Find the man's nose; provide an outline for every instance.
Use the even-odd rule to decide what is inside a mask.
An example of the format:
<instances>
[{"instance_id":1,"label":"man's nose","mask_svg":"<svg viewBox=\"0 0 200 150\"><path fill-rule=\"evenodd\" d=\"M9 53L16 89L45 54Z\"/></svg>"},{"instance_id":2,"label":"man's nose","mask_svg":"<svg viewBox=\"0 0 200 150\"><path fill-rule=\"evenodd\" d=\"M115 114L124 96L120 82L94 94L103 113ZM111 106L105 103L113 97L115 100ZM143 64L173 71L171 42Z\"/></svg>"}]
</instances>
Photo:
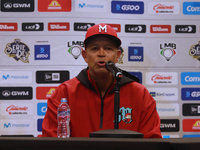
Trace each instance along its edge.
<instances>
[{"instance_id":1,"label":"man's nose","mask_svg":"<svg viewBox=\"0 0 200 150\"><path fill-rule=\"evenodd\" d=\"M105 52L104 48L101 47L99 50L99 55L101 56L105 56Z\"/></svg>"}]
</instances>

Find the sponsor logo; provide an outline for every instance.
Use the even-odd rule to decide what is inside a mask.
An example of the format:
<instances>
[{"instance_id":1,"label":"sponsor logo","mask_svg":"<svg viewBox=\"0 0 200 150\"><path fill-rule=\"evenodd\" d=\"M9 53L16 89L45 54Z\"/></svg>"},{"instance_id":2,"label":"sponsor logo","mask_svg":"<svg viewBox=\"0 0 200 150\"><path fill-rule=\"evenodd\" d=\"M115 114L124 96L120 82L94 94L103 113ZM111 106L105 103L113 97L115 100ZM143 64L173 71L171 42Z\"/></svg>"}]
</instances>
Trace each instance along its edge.
<instances>
[{"instance_id":1,"label":"sponsor logo","mask_svg":"<svg viewBox=\"0 0 200 150\"><path fill-rule=\"evenodd\" d=\"M163 43L165 44L160 44L160 51L161 49L160 53L168 62L175 54L176 56L176 50L175 52L176 46L176 44L174 43Z\"/></svg>"},{"instance_id":2,"label":"sponsor logo","mask_svg":"<svg viewBox=\"0 0 200 150\"><path fill-rule=\"evenodd\" d=\"M181 81L182 85L200 85L200 72L182 72L181 75Z\"/></svg>"},{"instance_id":3,"label":"sponsor logo","mask_svg":"<svg viewBox=\"0 0 200 150\"><path fill-rule=\"evenodd\" d=\"M68 52L75 58L73 59L78 59L81 54L82 50L82 49L84 46L83 42L81 41L71 41L73 42L68 42L68 45L67 46L69 47Z\"/></svg>"},{"instance_id":4,"label":"sponsor logo","mask_svg":"<svg viewBox=\"0 0 200 150\"><path fill-rule=\"evenodd\" d=\"M133 1L135 2L131 1L112 1L111 4L111 12L114 13L118 13L133 14L143 14L144 12L144 2L138 1Z\"/></svg>"},{"instance_id":5,"label":"sponsor logo","mask_svg":"<svg viewBox=\"0 0 200 150\"><path fill-rule=\"evenodd\" d=\"M183 5L183 14L188 15L200 15L200 2L184 2Z\"/></svg>"},{"instance_id":6,"label":"sponsor logo","mask_svg":"<svg viewBox=\"0 0 200 150\"><path fill-rule=\"evenodd\" d=\"M70 12L71 10L72 5L71 2L72 4L71 0L38 0L38 11L41 12Z\"/></svg>"},{"instance_id":7,"label":"sponsor logo","mask_svg":"<svg viewBox=\"0 0 200 150\"><path fill-rule=\"evenodd\" d=\"M176 25L175 28L175 33L196 33L196 25Z\"/></svg>"},{"instance_id":8,"label":"sponsor logo","mask_svg":"<svg viewBox=\"0 0 200 150\"><path fill-rule=\"evenodd\" d=\"M163 132L178 132L179 130L179 120L177 119L161 119L160 128L162 133Z\"/></svg>"},{"instance_id":9,"label":"sponsor logo","mask_svg":"<svg viewBox=\"0 0 200 150\"><path fill-rule=\"evenodd\" d=\"M160 117L161 116L179 116L179 104L175 103L171 103L167 104L157 104L157 111Z\"/></svg>"},{"instance_id":10,"label":"sponsor logo","mask_svg":"<svg viewBox=\"0 0 200 150\"><path fill-rule=\"evenodd\" d=\"M14 42L10 43L7 44L5 49L4 52L6 54L10 57L14 58L17 61L21 60L21 61L25 63L29 63L29 59L28 58L30 54L30 50L28 46L26 44L22 43L20 39L15 39Z\"/></svg>"},{"instance_id":11,"label":"sponsor logo","mask_svg":"<svg viewBox=\"0 0 200 150\"><path fill-rule=\"evenodd\" d=\"M37 106L37 112L38 116L45 116L47 109L47 103L38 103Z\"/></svg>"},{"instance_id":12,"label":"sponsor logo","mask_svg":"<svg viewBox=\"0 0 200 150\"><path fill-rule=\"evenodd\" d=\"M51 97L51 96L56 89L58 87L37 87L36 90L36 97L38 100L42 100L47 99L50 97Z\"/></svg>"},{"instance_id":13,"label":"sponsor logo","mask_svg":"<svg viewBox=\"0 0 200 150\"><path fill-rule=\"evenodd\" d=\"M4 119L0 120L0 125L1 123L0 130L1 132L6 133L19 133L21 134L33 131L33 120L31 119Z\"/></svg>"},{"instance_id":14,"label":"sponsor logo","mask_svg":"<svg viewBox=\"0 0 200 150\"><path fill-rule=\"evenodd\" d=\"M130 33L146 33L146 25L132 24L127 25L129 24L125 25L125 32Z\"/></svg>"},{"instance_id":15,"label":"sponsor logo","mask_svg":"<svg viewBox=\"0 0 200 150\"><path fill-rule=\"evenodd\" d=\"M4 12L33 12L34 10L34 0L20 0L20 2L15 0L1 0L1 11Z\"/></svg>"},{"instance_id":16,"label":"sponsor logo","mask_svg":"<svg viewBox=\"0 0 200 150\"><path fill-rule=\"evenodd\" d=\"M198 59L196 60L200 61L200 40L199 43L195 45L193 45L190 47L189 54L191 56L195 59Z\"/></svg>"},{"instance_id":17,"label":"sponsor logo","mask_svg":"<svg viewBox=\"0 0 200 150\"><path fill-rule=\"evenodd\" d=\"M155 97L153 98L157 101L174 101L178 100L178 89L176 88L148 88L149 91L152 97Z\"/></svg>"},{"instance_id":18,"label":"sponsor logo","mask_svg":"<svg viewBox=\"0 0 200 150\"><path fill-rule=\"evenodd\" d=\"M48 30L51 31L69 31L70 27L68 22L50 22L52 23L48 23Z\"/></svg>"},{"instance_id":19,"label":"sponsor logo","mask_svg":"<svg viewBox=\"0 0 200 150\"><path fill-rule=\"evenodd\" d=\"M38 119L37 122L37 130L40 132L42 132L42 125L43 119Z\"/></svg>"},{"instance_id":20,"label":"sponsor logo","mask_svg":"<svg viewBox=\"0 0 200 150\"><path fill-rule=\"evenodd\" d=\"M148 72L150 73L146 73L146 83L150 85L176 85L178 81L177 78L177 73L173 72Z\"/></svg>"},{"instance_id":21,"label":"sponsor logo","mask_svg":"<svg viewBox=\"0 0 200 150\"><path fill-rule=\"evenodd\" d=\"M5 100L19 100L32 99L33 96L32 95L33 90L32 87L0 87L0 99Z\"/></svg>"},{"instance_id":22,"label":"sponsor logo","mask_svg":"<svg viewBox=\"0 0 200 150\"><path fill-rule=\"evenodd\" d=\"M186 103L188 104L183 104L183 116L200 116L200 102L199 104L195 103Z\"/></svg>"},{"instance_id":23,"label":"sponsor logo","mask_svg":"<svg viewBox=\"0 0 200 150\"><path fill-rule=\"evenodd\" d=\"M179 3L177 2L149 2L148 5L148 10L149 14L179 14Z\"/></svg>"},{"instance_id":24,"label":"sponsor logo","mask_svg":"<svg viewBox=\"0 0 200 150\"><path fill-rule=\"evenodd\" d=\"M162 133L162 138L180 138L180 136L178 135L163 135Z\"/></svg>"},{"instance_id":25,"label":"sponsor logo","mask_svg":"<svg viewBox=\"0 0 200 150\"><path fill-rule=\"evenodd\" d=\"M35 60L50 60L50 45L35 45Z\"/></svg>"},{"instance_id":26,"label":"sponsor logo","mask_svg":"<svg viewBox=\"0 0 200 150\"><path fill-rule=\"evenodd\" d=\"M18 29L18 24L16 23L0 23L0 31L17 31Z\"/></svg>"},{"instance_id":27,"label":"sponsor logo","mask_svg":"<svg viewBox=\"0 0 200 150\"><path fill-rule=\"evenodd\" d=\"M198 119L183 119L183 131L186 132L200 132L200 120Z\"/></svg>"},{"instance_id":28,"label":"sponsor logo","mask_svg":"<svg viewBox=\"0 0 200 150\"><path fill-rule=\"evenodd\" d=\"M3 71L5 72L0 72L0 83L5 84L11 83L12 84L25 84L32 83L32 72L30 71Z\"/></svg>"},{"instance_id":29,"label":"sponsor logo","mask_svg":"<svg viewBox=\"0 0 200 150\"><path fill-rule=\"evenodd\" d=\"M22 31L43 31L44 29L44 23L22 23Z\"/></svg>"},{"instance_id":30,"label":"sponsor logo","mask_svg":"<svg viewBox=\"0 0 200 150\"><path fill-rule=\"evenodd\" d=\"M9 103L2 103L1 108L1 115L4 116L22 116L33 115L33 104L27 103L17 103L13 104Z\"/></svg>"},{"instance_id":31,"label":"sponsor logo","mask_svg":"<svg viewBox=\"0 0 200 150\"><path fill-rule=\"evenodd\" d=\"M120 114L119 117L119 122L123 121L123 122L127 123L131 123L132 121L132 108L130 108L126 107L128 108L122 107L119 109Z\"/></svg>"},{"instance_id":32,"label":"sponsor logo","mask_svg":"<svg viewBox=\"0 0 200 150\"><path fill-rule=\"evenodd\" d=\"M121 32L121 24L107 24L109 25L114 29L115 29L116 32Z\"/></svg>"},{"instance_id":33,"label":"sponsor logo","mask_svg":"<svg viewBox=\"0 0 200 150\"><path fill-rule=\"evenodd\" d=\"M141 85L142 83L142 73L140 72L129 72L130 74L135 76L139 78Z\"/></svg>"},{"instance_id":34,"label":"sponsor logo","mask_svg":"<svg viewBox=\"0 0 200 150\"><path fill-rule=\"evenodd\" d=\"M183 135L183 138L195 138L196 136L196 138L200 137L200 134L192 134L188 135Z\"/></svg>"},{"instance_id":35,"label":"sponsor logo","mask_svg":"<svg viewBox=\"0 0 200 150\"><path fill-rule=\"evenodd\" d=\"M87 31L88 29L89 28L93 26L94 25L96 24L94 23L74 23L74 31Z\"/></svg>"},{"instance_id":36,"label":"sponsor logo","mask_svg":"<svg viewBox=\"0 0 200 150\"><path fill-rule=\"evenodd\" d=\"M76 0L75 3L75 11L80 12L91 12L106 13L108 10L108 2L106 1L90 0L84 1L86 0Z\"/></svg>"},{"instance_id":37,"label":"sponsor logo","mask_svg":"<svg viewBox=\"0 0 200 150\"><path fill-rule=\"evenodd\" d=\"M182 100L200 100L200 88L182 88L181 91L181 96Z\"/></svg>"},{"instance_id":38,"label":"sponsor logo","mask_svg":"<svg viewBox=\"0 0 200 150\"><path fill-rule=\"evenodd\" d=\"M128 57L129 55L128 61L143 61L143 47L128 47Z\"/></svg>"},{"instance_id":39,"label":"sponsor logo","mask_svg":"<svg viewBox=\"0 0 200 150\"><path fill-rule=\"evenodd\" d=\"M36 71L36 83L40 83L38 84L43 83L61 83L67 80L69 80L69 71L62 71L56 70L54 71Z\"/></svg>"},{"instance_id":40,"label":"sponsor logo","mask_svg":"<svg viewBox=\"0 0 200 150\"><path fill-rule=\"evenodd\" d=\"M150 25L150 33L171 33L171 25Z\"/></svg>"}]
</instances>

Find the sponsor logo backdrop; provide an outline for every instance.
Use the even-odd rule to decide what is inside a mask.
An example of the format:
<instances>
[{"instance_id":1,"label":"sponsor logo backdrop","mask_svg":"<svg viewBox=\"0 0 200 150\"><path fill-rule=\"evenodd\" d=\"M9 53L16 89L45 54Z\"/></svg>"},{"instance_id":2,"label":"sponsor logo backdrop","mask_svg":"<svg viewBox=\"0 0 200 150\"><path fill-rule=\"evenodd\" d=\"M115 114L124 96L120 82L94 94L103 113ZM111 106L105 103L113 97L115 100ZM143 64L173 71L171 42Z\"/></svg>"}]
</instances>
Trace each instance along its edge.
<instances>
[{"instance_id":1,"label":"sponsor logo backdrop","mask_svg":"<svg viewBox=\"0 0 200 150\"><path fill-rule=\"evenodd\" d=\"M88 67L81 56L81 51L84 47L83 42L85 34L88 28L99 23L106 23L112 26L117 32L122 41L122 54L117 66L139 77L142 84L146 86L151 94L157 102L157 109L161 119L161 130L164 138L190 137L200 137L200 87L200 73L199 69L200 63L200 4L199 0L188 1L180 0L176 2L172 0L162 1L153 0L149 1L113 0L24 0L17 1L13 0L1 0L0 17L0 109L0 135L11 135L32 136L36 137L40 135L42 130L41 125L47 109L47 100L55 90L59 84L76 76L82 68Z\"/></svg>"}]
</instances>

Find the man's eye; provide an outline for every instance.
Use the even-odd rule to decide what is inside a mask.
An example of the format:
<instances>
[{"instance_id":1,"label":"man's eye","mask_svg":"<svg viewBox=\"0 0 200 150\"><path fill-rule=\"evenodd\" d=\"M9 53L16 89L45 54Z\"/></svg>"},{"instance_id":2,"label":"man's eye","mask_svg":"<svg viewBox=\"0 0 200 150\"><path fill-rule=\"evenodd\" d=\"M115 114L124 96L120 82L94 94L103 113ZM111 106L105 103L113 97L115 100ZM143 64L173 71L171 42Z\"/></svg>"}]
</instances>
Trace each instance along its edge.
<instances>
[{"instance_id":1,"label":"man's eye","mask_svg":"<svg viewBox=\"0 0 200 150\"><path fill-rule=\"evenodd\" d=\"M97 47L93 47L91 50L95 51L99 49Z\"/></svg>"},{"instance_id":2,"label":"man's eye","mask_svg":"<svg viewBox=\"0 0 200 150\"><path fill-rule=\"evenodd\" d=\"M105 50L111 51L112 49L113 48L107 47L106 46Z\"/></svg>"}]
</instances>

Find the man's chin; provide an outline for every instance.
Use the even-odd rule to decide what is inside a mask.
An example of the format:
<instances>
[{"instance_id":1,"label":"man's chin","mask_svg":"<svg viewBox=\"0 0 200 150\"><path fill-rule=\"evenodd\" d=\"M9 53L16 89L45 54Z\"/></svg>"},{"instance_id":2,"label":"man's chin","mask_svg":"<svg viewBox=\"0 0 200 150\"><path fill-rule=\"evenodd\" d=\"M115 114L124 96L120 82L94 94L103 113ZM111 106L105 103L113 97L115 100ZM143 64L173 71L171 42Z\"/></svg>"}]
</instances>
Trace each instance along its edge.
<instances>
[{"instance_id":1,"label":"man's chin","mask_svg":"<svg viewBox=\"0 0 200 150\"><path fill-rule=\"evenodd\" d=\"M107 77L109 76L110 72L104 68L105 69L100 69L96 70L95 75L95 76L100 78Z\"/></svg>"}]
</instances>

